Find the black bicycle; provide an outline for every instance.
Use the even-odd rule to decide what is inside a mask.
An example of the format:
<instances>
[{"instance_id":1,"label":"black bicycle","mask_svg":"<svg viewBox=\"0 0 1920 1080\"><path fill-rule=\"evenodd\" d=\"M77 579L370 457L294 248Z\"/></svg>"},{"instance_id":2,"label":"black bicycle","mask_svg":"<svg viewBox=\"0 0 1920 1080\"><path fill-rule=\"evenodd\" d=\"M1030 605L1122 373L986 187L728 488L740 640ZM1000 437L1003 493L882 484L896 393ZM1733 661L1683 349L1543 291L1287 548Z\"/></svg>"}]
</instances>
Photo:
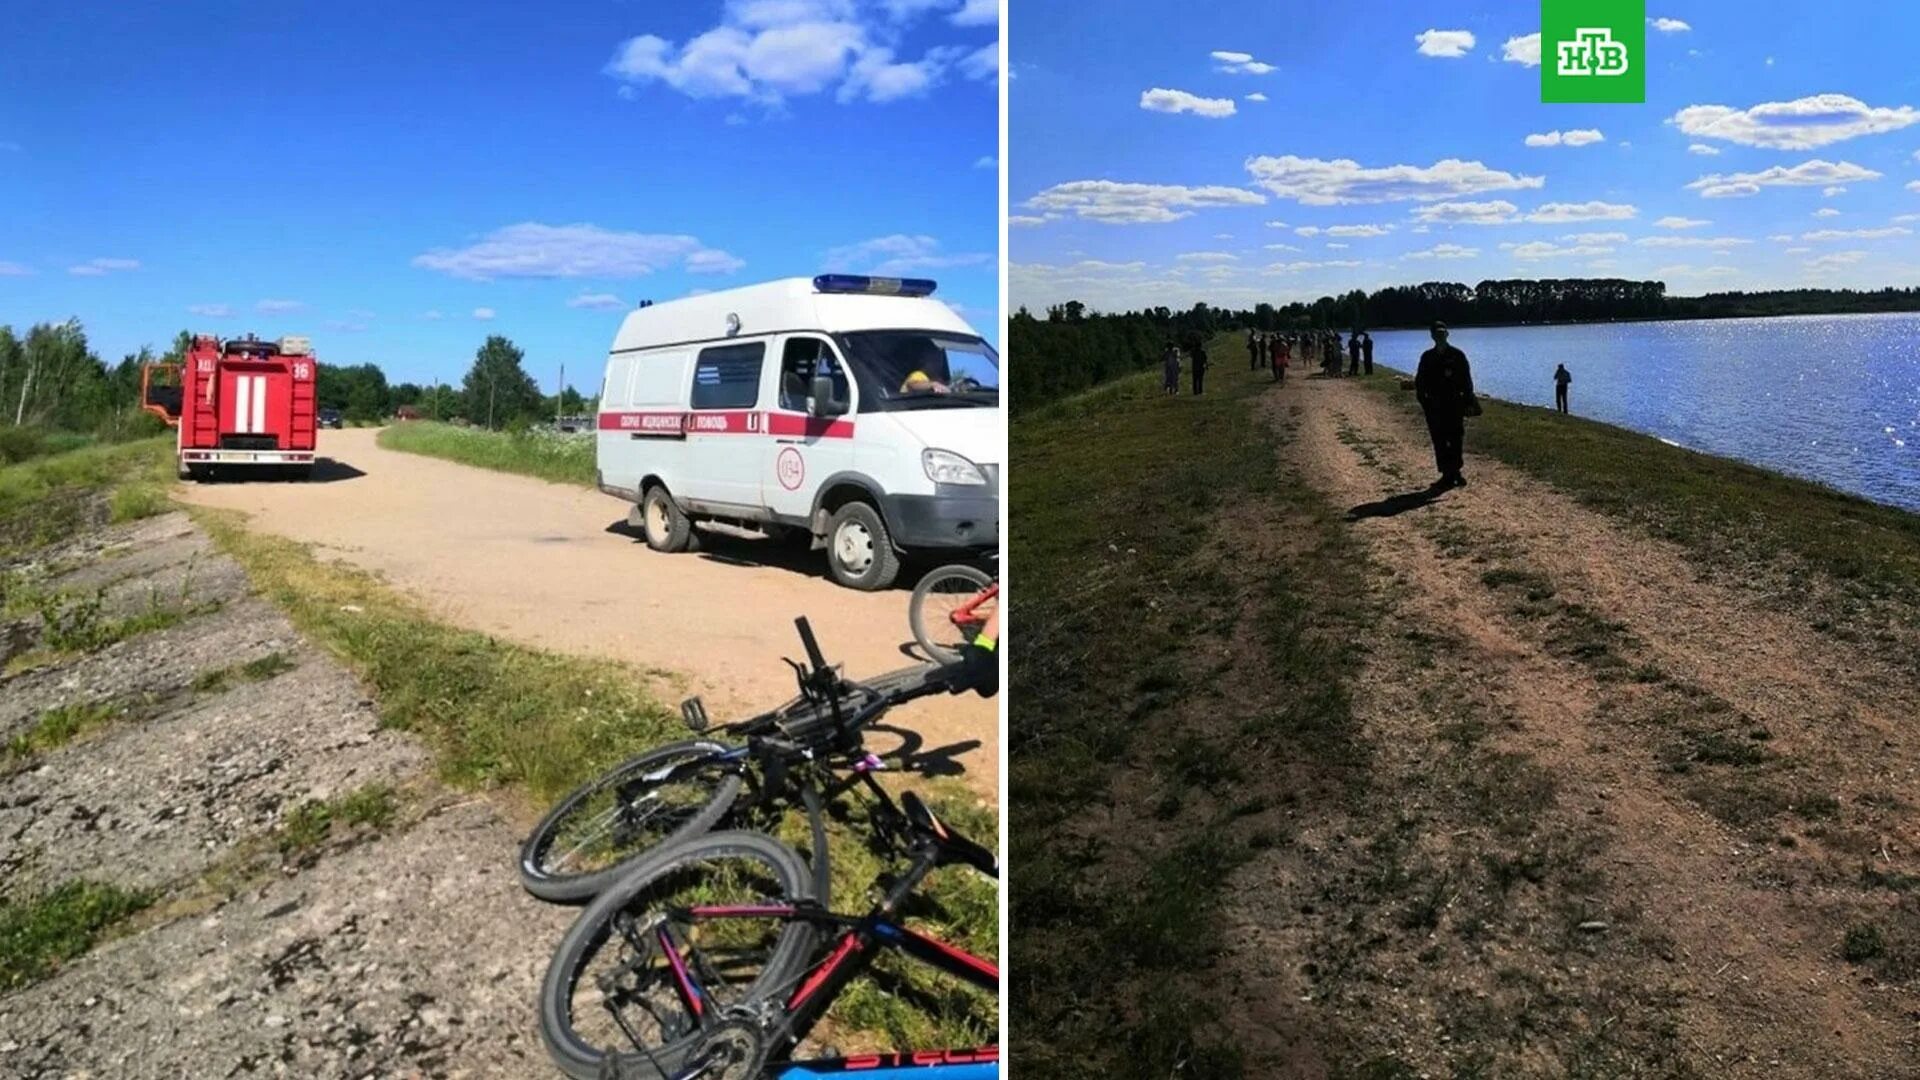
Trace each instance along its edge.
<instances>
[{"instance_id":1,"label":"black bicycle","mask_svg":"<svg viewBox=\"0 0 1920 1080\"><path fill-rule=\"evenodd\" d=\"M959 670L956 665L928 665L864 682L849 681L826 662L806 618L795 619L809 662L784 661L793 669L800 693L777 709L725 727L712 737L705 707L697 696L681 704L682 718L700 737L663 745L635 757L568 794L553 807L524 843L518 863L523 884L531 894L554 903L582 903L609 887L633 861L660 846L727 826L766 824L796 804L806 809L812 824L814 861L822 899L828 894L824 806L856 784L879 790L871 775L883 765L865 749L864 733L893 707L916 698L947 691Z\"/></svg>"},{"instance_id":2,"label":"black bicycle","mask_svg":"<svg viewBox=\"0 0 1920 1080\"><path fill-rule=\"evenodd\" d=\"M998 1047L923 1049L799 1060L793 1055L838 995L886 950L897 950L990 995L999 992L998 965L902 925L899 918L933 868L961 864L997 879L994 853L948 828L911 792L896 804L881 792L869 817L876 846L905 861L905 872L880 880L881 898L862 915L833 914L816 897L810 869L795 850L763 834L729 829L658 847L588 905L559 944L541 991L541 1033L555 1062L571 1077L649 1080L790 1080L844 1073L932 1080L980 1080L998 1076Z\"/></svg>"}]
</instances>

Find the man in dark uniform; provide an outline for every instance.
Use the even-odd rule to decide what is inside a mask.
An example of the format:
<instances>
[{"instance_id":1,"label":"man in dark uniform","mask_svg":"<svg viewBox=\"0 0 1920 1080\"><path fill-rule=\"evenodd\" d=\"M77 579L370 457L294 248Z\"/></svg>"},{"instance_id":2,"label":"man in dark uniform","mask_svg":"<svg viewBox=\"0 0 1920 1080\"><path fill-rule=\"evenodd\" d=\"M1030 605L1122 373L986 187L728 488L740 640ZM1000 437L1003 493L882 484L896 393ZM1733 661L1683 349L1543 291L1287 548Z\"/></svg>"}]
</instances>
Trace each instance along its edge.
<instances>
[{"instance_id":1,"label":"man in dark uniform","mask_svg":"<svg viewBox=\"0 0 1920 1080\"><path fill-rule=\"evenodd\" d=\"M1358 376L1361 358L1361 334L1357 330L1348 338L1349 365L1347 373L1351 376Z\"/></svg>"},{"instance_id":2,"label":"man in dark uniform","mask_svg":"<svg viewBox=\"0 0 1920 1080\"><path fill-rule=\"evenodd\" d=\"M1555 394L1557 411L1564 414L1569 412L1568 398L1571 376L1563 364L1558 364L1554 376L1556 388Z\"/></svg>"},{"instance_id":3,"label":"man in dark uniform","mask_svg":"<svg viewBox=\"0 0 1920 1080\"><path fill-rule=\"evenodd\" d=\"M1462 473L1464 419L1474 395L1468 360L1462 351L1448 343L1448 330L1444 323L1435 321L1430 329L1435 345L1421 354L1414 381L1416 397L1423 410L1434 449L1437 468L1441 475L1434 487L1440 489L1466 486Z\"/></svg>"},{"instance_id":4,"label":"man in dark uniform","mask_svg":"<svg viewBox=\"0 0 1920 1080\"><path fill-rule=\"evenodd\" d=\"M1190 333L1186 339L1187 350L1191 357L1191 369L1192 391L1195 396L1203 394L1203 385L1208 362L1203 338L1197 333Z\"/></svg>"},{"instance_id":5,"label":"man in dark uniform","mask_svg":"<svg viewBox=\"0 0 1920 1080\"><path fill-rule=\"evenodd\" d=\"M1363 369L1365 374L1371 375L1373 371L1373 343L1369 332L1362 335L1362 351Z\"/></svg>"}]
</instances>

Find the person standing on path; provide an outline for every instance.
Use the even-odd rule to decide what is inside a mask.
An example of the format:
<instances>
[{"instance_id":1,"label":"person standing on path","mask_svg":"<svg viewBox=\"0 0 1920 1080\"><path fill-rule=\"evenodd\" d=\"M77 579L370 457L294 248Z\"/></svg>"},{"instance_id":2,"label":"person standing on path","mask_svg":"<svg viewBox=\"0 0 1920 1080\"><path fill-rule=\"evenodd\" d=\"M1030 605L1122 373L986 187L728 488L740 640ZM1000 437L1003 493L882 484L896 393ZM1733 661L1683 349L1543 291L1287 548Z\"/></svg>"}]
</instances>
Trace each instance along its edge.
<instances>
[{"instance_id":1,"label":"person standing on path","mask_svg":"<svg viewBox=\"0 0 1920 1080\"><path fill-rule=\"evenodd\" d=\"M1471 411L1477 411L1468 360L1462 351L1448 343L1448 330L1443 322L1435 321L1430 328L1434 346L1421 354L1414 381L1416 398L1423 409L1441 479L1433 487L1440 489L1466 486L1463 470L1464 417Z\"/></svg>"},{"instance_id":2,"label":"person standing on path","mask_svg":"<svg viewBox=\"0 0 1920 1080\"><path fill-rule=\"evenodd\" d=\"M1165 345L1163 359L1163 392L1171 397L1178 394L1181 364L1178 347L1170 341Z\"/></svg>"},{"instance_id":3,"label":"person standing on path","mask_svg":"<svg viewBox=\"0 0 1920 1080\"><path fill-rule=\"evenodd\" d=\"M1558 412L1565 414L1569 413L1568 397L1571 375L1562 363L1557 365L1554 375L1556 408Z\"/></svg>"},{"instance_id":4,"label":"person standing on path","mask_svg":"<svg viewBox=\"0 0 1920 1080\"><path fill-rule=\"evenodd\" d=\"M1349 365L1347 373L1351 376L1356 376L1360 373L1361 351L1361 333L1357 331L1348 338Z\"/></svg>"},{"instance_id":5,"label":"person standing on path","mask_svg":"<svg viewBox=\"0 0 1920 1080\"><path fill-rule=\"evenodd\" d=\"M1272 336L1269 362L1275 382L1284 381L1285 373L1290 361L1290 347L1285 335L1277 335Z\"/></svg>"},{"instance_id":6,"label":"person standing on path","mask_svg":"<svg viewBox=\"0 0 1920 1080\"><path fill-rule=\"evenodd\" d=\"M1366 375L1371 375L1373 371L1373 344L1370 333L1363 333L1362 352L1363 370Z\"/></svg>"},{"instance_id":7,"label":"person standing on path","mask_svg":"<svg viewBox=\"0 0 1920 1080\"><path fill-rule=\"evenodd\" d=\"M1249 329L1247 337L1247 346L1250 362L1250 370L1257 370L1261 365L1263 343L1257 331Z\"/></svg>"},{"instance_id":8,"label":"person standing on path","mask_svg":"<svg viewBox=\"0 0 1920 1080\"><path fill-rule=\"evenodd\" d=\"M1203 392L1204 378L1208 363L1204 342L1198 333L1188 337L1188 349L1191 359L1190 364L1193 395L1200 396Z\"/></svg>"}]
</instances>

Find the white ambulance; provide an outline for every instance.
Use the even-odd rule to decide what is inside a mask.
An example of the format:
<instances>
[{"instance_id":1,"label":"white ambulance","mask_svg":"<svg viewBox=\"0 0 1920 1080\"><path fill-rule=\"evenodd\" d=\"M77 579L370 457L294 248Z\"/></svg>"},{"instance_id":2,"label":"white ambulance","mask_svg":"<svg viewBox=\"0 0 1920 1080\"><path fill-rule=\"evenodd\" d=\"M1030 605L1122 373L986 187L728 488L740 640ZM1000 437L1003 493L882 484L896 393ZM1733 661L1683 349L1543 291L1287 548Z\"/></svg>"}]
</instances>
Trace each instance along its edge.
<instances>
[{"instance_id":1,"label":"white ambulance","mask_svg":"<svg viewBox=\"0 0 1920 1080\"><path fill-rule=\"evenodd\" d=\"M825 275L783 280L640 307L626 316L609 353L596 426L599 489L635 503L629 519L657 552L687 551L699 545L698 521L808 537L815 549L825 548L833 577L854 589L875 590L891 585L906 554L966 559L998 548L999 461L1004 439L996 353L961 317L933 297L934 281Z\"/></svg>"}]
</instances>

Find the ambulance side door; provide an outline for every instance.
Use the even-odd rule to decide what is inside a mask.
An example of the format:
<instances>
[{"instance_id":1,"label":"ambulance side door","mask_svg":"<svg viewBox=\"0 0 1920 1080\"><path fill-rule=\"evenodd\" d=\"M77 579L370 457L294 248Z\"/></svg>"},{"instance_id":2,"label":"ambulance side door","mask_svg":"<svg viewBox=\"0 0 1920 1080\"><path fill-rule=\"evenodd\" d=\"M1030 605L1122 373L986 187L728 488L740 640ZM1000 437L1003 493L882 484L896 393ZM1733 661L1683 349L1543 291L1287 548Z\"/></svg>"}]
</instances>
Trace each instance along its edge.
<instances>
[{"instance_id":1,"label":"ambulance side door","mask_svg":"<svg viewBox=\"0 0 1920 1080\"><path fill-rule=\"evenodd\" d=\"M768 439L764 441L760 483L763 499L777 518L797 525L807 521L821 483L833 475L854 469L856 390L834 345L822 334L802 333L787 335L778 343L779 373L767 414ZM832 379L835 399L846 406L838 415L817 415L812 407L812 381L817 373Z\"/></svg>"}]
</instances>

